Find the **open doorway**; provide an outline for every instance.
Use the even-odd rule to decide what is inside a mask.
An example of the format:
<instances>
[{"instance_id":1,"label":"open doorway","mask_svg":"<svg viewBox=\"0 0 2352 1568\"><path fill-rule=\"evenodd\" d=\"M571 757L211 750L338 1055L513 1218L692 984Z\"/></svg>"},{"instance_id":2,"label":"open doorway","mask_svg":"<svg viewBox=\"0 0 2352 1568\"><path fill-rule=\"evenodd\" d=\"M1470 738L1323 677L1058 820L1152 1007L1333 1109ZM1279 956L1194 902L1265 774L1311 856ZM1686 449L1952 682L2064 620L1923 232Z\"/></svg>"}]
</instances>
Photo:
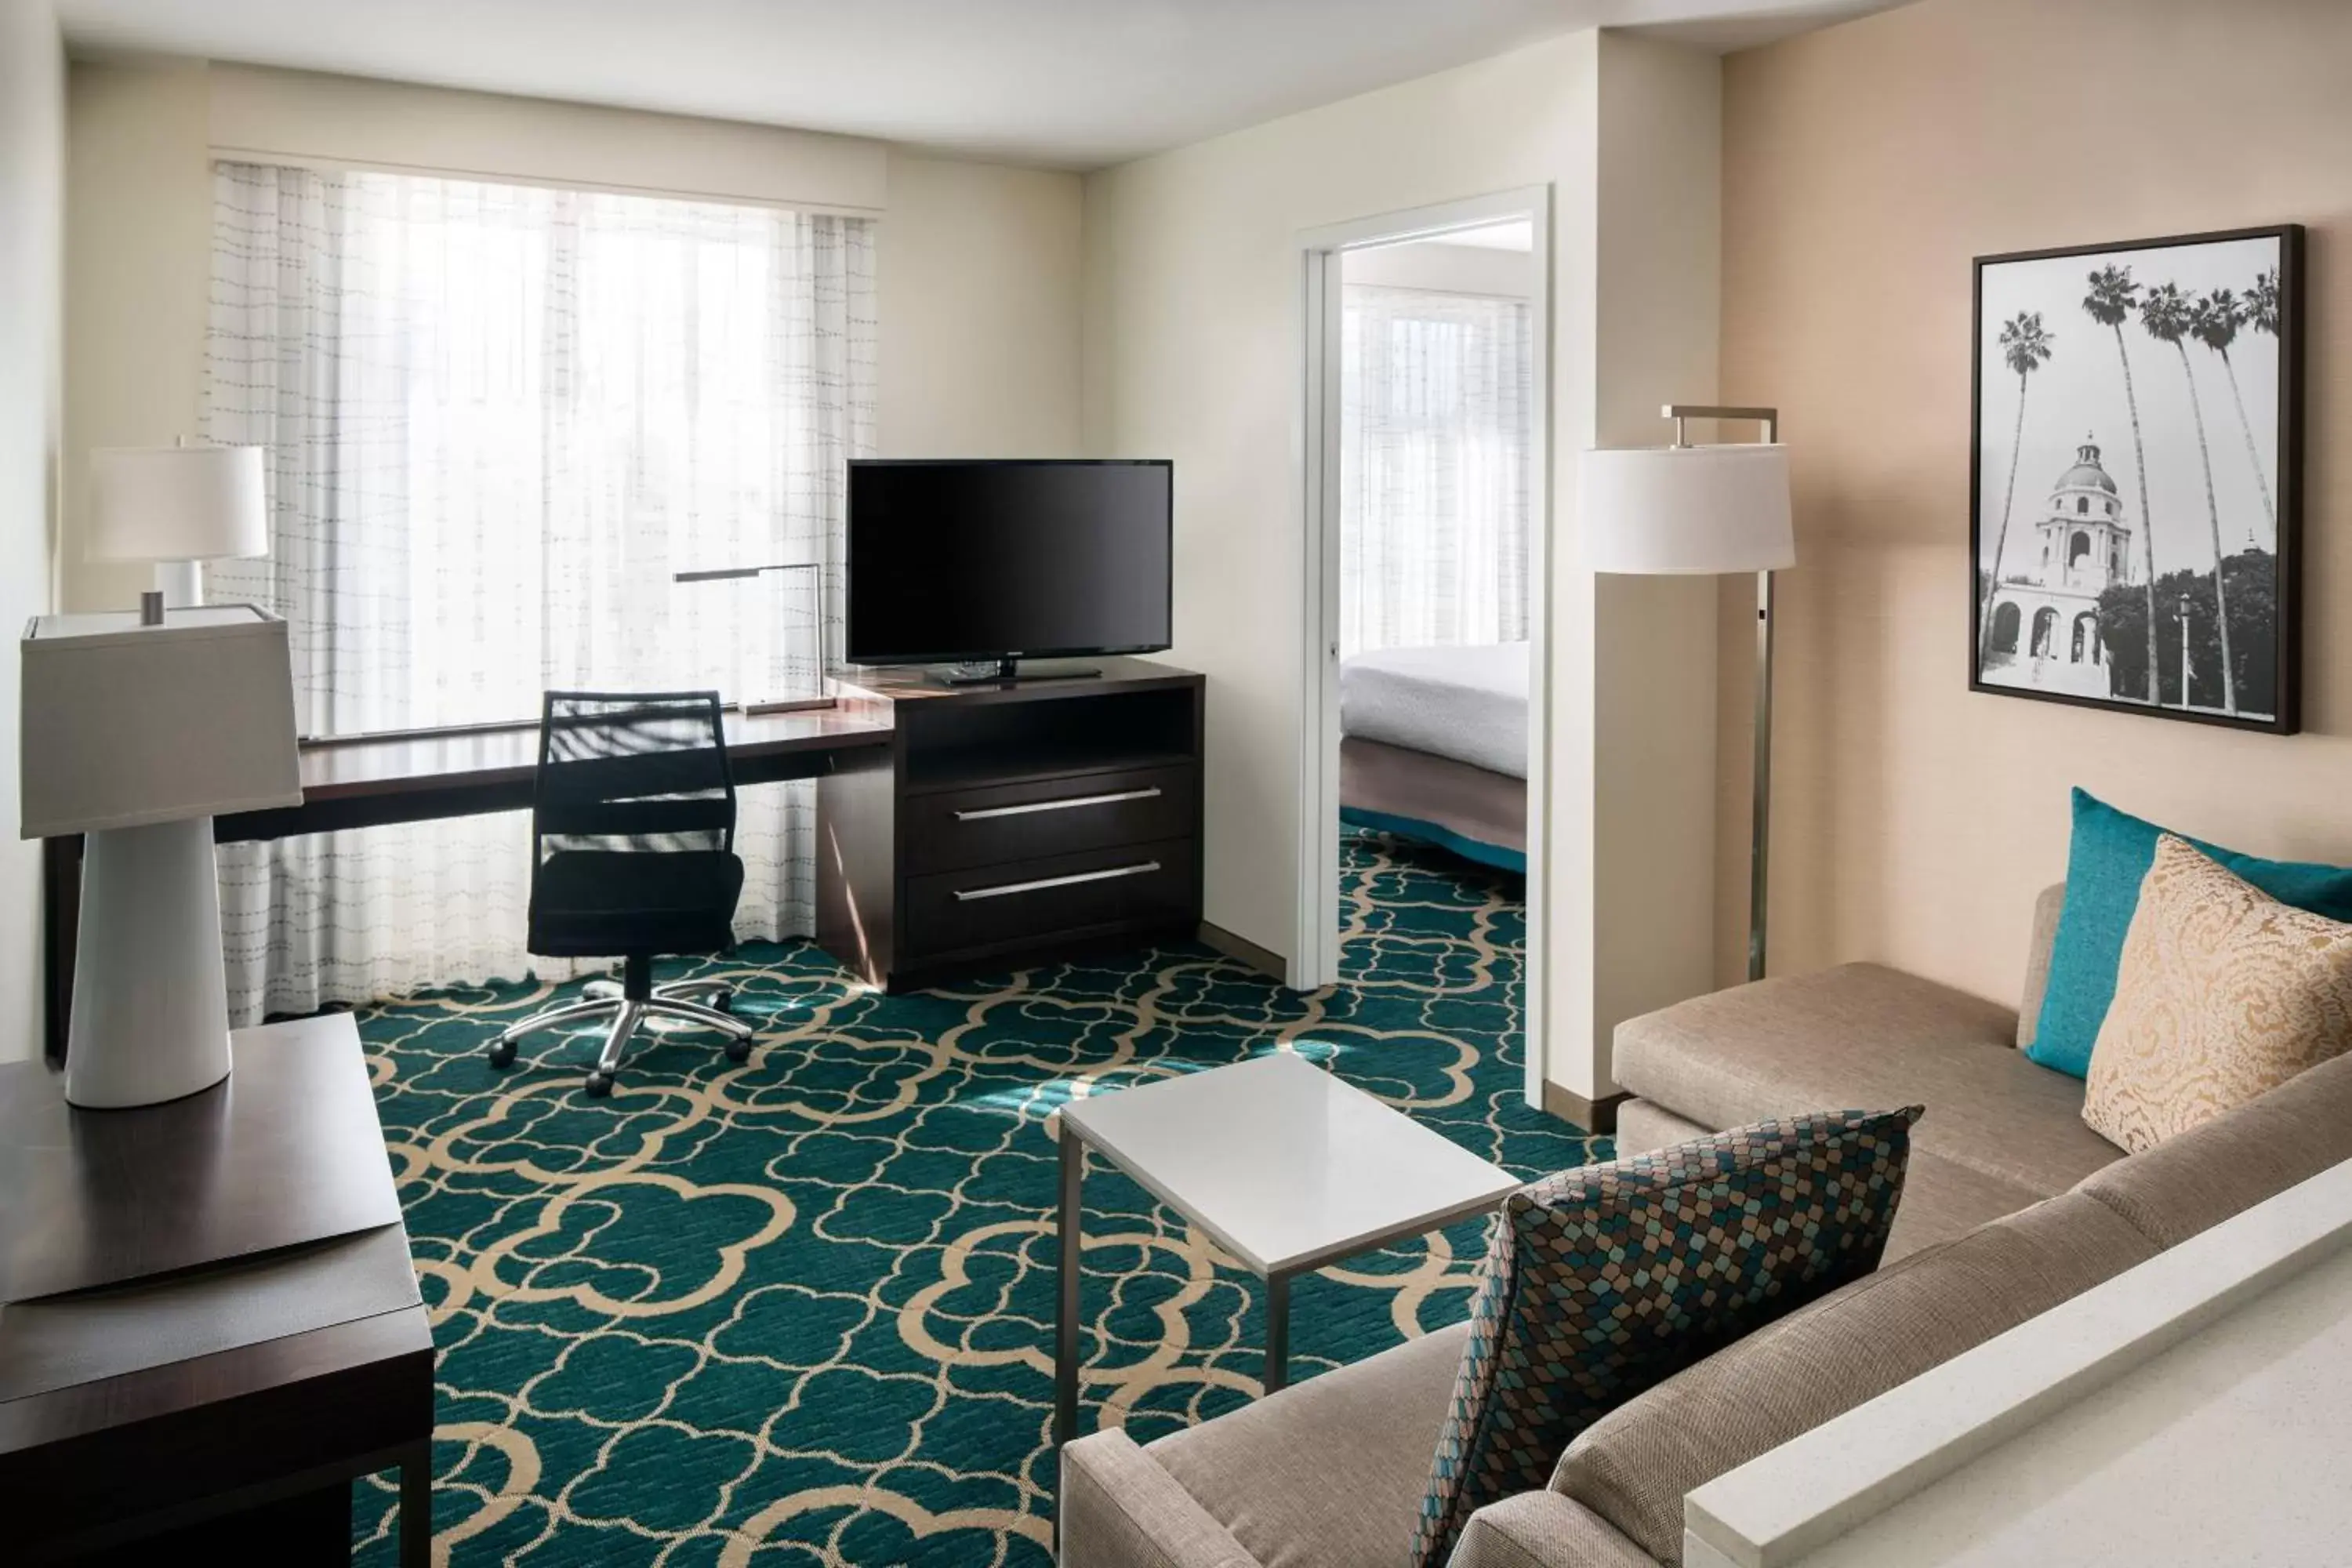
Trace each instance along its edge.
<instances>
[{"instance_id":1,"label":"open doorway","mask_svg":"<svg viewBox=\"0 0 2352 1568\"><path fill-rule=\"evenodd\" d=\"M1371 219L1307 237L1307 656L1302 708L1302 912L1303 977L1317 984L1339 977L1342 942L1393 930L1400 943L1436 941L1449 914L1467 917L1469 969L1505 973L1510 1049L1524 1051L1528 1103L1541 1105L1544 881L1542 858L1547 495L1548 200L1535 190Z\"/></svg>"}]
</instances>

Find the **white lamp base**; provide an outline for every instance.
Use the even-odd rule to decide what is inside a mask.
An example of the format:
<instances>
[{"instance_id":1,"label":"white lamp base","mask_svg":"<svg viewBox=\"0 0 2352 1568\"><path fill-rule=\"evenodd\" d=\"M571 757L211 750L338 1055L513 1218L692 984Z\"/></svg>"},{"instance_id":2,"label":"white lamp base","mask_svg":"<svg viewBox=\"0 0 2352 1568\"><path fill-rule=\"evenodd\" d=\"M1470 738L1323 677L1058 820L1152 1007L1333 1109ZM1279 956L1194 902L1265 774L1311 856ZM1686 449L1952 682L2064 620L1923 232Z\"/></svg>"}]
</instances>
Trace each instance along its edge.
<instances>
[{"instance_id":1,"label":"white lamp base","mask_svg":"<svg viewBox=\"0 0 2352 1568\"><path fill-rule=\"evenodd\" d=\"M77 1108L112 1109L149 1105L184 1097L219 1083L232 1070L212 816L205 816L147 826L94 831L87 835L65 1081L65 1098Z\"/></svg>"},{"instance_id":2,"label":"white lamp base","mask_svg":"<svg viewBox=\"0 0 2352 1568\"><path fill-rule=\"evenodd\" d=\"M194 607L203 605L203 578L201 562L191 561L157 561L153 566L154 589L163 595L163 602L167 608Z\"/></svg>"}]
</instances>

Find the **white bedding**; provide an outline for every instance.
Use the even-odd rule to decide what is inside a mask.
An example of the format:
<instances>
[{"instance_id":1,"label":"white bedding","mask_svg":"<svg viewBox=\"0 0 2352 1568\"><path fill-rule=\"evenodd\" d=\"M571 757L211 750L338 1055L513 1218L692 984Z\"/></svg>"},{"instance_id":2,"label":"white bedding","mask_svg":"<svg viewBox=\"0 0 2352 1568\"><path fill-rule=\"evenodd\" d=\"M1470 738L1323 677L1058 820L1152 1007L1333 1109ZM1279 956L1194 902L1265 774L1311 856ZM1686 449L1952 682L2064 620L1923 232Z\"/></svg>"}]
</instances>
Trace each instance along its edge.
<instances>
[{"instance_id":1,"label":"white bedding","mask_svg":"<svg viewBox=\"0 0 2352 1568\"><path fill-rule=\"evenodd\" d=\"M1441 755L1522 780L1527 775L1528 643L1515 642L1496 645L1399 647L1360 654L1342 661L1339 679L1341 730L1345 735Z\"/></svg>"}]
</instances>

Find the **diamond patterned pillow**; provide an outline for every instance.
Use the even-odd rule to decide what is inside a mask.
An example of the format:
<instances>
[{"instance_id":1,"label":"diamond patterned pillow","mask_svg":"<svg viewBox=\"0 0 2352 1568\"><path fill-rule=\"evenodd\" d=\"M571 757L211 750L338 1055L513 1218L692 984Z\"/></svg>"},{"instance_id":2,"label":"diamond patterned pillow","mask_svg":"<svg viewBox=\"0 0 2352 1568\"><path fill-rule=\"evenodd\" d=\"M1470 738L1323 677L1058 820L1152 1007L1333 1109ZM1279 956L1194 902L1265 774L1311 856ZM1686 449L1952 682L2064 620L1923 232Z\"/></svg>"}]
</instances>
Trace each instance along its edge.
<instances>
[{"instance_id":1,"label":"diamond patterned pillow","mask_svg":"<svg viewBox=\"0 0 2352 1568\"><path fill-rule=\"evenodd\" d=\"M1877 1267L1901 1193L1916 1107L1885 1112L1838 1111L1769 1121L1613 1163L1560 1173L1511 1194L1492 1231L1482 1288L1412 1548L1414 1568L1443 1564L1471 1512L1506 1496L1545 1486L1569 1440L1602 1415L1688 1364Z\"/></svg>"}]
</instances>

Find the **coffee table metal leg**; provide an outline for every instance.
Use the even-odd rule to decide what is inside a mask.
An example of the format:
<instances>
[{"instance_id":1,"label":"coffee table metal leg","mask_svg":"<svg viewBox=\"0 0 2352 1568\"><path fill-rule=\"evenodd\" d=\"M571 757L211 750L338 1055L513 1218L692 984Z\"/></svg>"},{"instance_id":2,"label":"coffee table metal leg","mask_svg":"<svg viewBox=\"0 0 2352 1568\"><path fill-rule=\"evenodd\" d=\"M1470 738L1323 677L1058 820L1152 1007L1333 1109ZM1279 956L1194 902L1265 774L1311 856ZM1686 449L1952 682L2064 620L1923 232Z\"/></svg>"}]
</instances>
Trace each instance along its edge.
<instances>
[{"instance_id":1,"label":"coffee table metal leg","mask_svg":"<svg viewBox=\"0 0 2352 1568\"><path fill-rule=\"evenodd\" d=\"M1085 1143L1066 1120L1062 1124L1059 1142L1058 1296L1055 1363L1055 1391L1054 1435L1057 1447L1076 1436L1078 1399L1079 1338L1082 1299L1081 1231L1081 1194L1086 1161Z\"/></svg>"},{"instance_id":2,"label":"coffee table metal leg","mask_svg":"<svg viewBox=\"0 0 2352 1568\"><path fill-rule=\"evenodd\" d=\"M1289 1277L1286 1273L1268 1276L1263 1391L1269 1395L1286 1385L1289 1329Z\"/></svg>"}]
</instances>

